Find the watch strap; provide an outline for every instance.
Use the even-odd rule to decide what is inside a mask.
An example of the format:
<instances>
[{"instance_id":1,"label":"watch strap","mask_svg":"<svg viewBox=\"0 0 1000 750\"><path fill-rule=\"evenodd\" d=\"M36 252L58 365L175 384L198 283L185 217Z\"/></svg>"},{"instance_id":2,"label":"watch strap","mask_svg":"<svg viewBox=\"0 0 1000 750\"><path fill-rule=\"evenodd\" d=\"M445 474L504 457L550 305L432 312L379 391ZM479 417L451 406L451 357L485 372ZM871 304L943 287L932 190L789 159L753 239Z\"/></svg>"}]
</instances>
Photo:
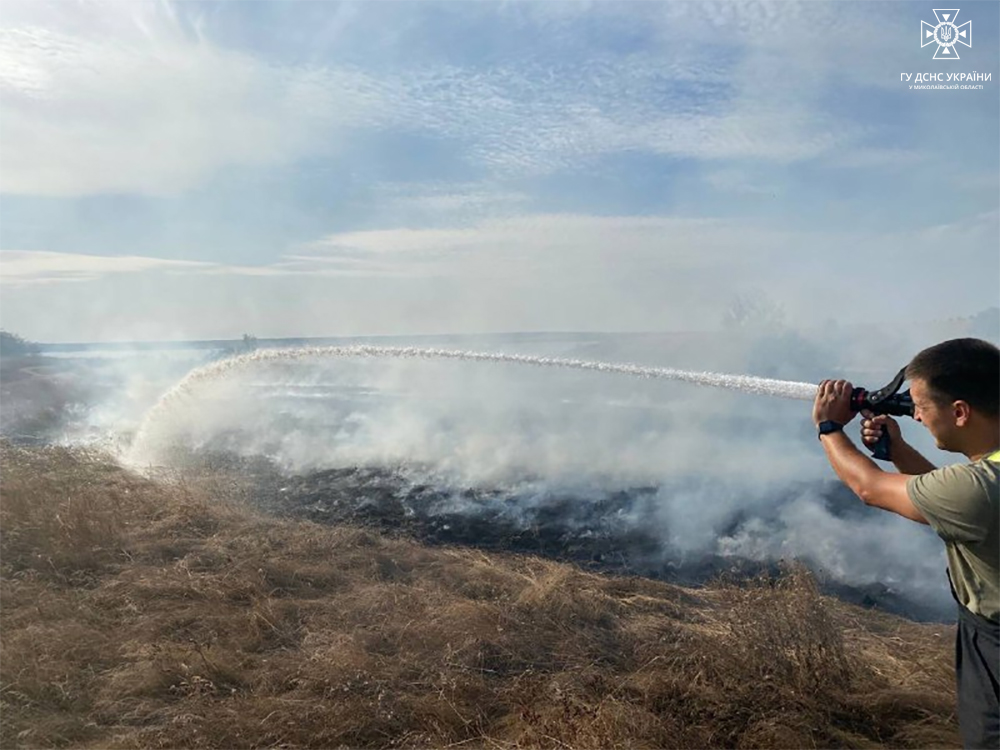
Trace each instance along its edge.
<instances>
[{"instance_id":1,"label":"watch strap","mask_svg":"<svg viewBox=\"0 0 1000 750\"><path fill-rule=\"evenodd\" d=\"M818 437L836 432L843 431L844 425L838 422L831 420L825 420L818 424Z\"/></svg>"}]
</instances>

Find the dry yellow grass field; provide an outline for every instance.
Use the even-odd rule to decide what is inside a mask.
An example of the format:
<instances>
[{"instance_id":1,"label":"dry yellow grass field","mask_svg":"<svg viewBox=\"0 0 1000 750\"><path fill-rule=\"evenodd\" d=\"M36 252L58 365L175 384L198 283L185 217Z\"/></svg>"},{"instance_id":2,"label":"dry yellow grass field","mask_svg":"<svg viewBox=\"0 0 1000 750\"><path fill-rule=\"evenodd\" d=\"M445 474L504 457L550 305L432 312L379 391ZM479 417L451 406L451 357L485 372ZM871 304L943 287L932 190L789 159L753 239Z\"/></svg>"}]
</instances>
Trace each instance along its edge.
<instances>
[{"instance_id":1,"label":"dry yellow grass field","mask_svg":"<svg viewBox=\"0 0 1000 750\"><path fill-rule=\"evenodd\" d=\"M956 747L951 627L919 624L854 608L819 594L809 573L791 566L781 578L688 589L640 578L601 576L543 559L454 548L431 548L361 529L273 519L253 510L238 477L221 474L144 479L96 453L1 444L0 746L13 747L146 748L484 747L489 748Z\"/></svg>"}]
</instances>

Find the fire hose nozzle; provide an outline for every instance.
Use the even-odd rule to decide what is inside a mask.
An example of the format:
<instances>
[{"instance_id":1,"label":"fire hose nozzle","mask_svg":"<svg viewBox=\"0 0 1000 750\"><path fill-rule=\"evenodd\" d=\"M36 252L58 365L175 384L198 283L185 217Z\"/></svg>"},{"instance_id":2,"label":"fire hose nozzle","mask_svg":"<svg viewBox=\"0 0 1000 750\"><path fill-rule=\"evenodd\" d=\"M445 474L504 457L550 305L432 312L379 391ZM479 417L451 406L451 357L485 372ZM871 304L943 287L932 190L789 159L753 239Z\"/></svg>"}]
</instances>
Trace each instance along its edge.
<instances>
[{"instance_id":1,"label":"fire hose nozzle","mask_svg":"<svg viewBox=\"0 0 1000 750\"><path fill-rule=\"evenodd\" d=\"M851 397L851 405L854 412L869 411L877 415L903 416L914 417L914 405L909 390L900 392L899 390L905 380L905 368L903 368L889 384L875 391L871 391L861 388L854 388ZM882 434L877 442L871 448L873 457L882 460L891 460L890 437L887 430L883 430Z\"/></svg>"}]
</instances>

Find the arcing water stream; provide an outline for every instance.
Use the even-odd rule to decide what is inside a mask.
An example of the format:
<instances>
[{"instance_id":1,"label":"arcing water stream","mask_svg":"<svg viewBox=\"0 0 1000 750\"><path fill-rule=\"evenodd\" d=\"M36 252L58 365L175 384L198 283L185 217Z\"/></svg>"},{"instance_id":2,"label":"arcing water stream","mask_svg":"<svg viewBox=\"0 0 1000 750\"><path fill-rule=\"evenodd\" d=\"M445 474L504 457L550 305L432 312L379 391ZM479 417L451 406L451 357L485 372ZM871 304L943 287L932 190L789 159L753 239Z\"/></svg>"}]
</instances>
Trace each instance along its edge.
<instances>
[{"instance_id":1,"label":"arcing water stream","mask_svg":"<svg viewBox=\"0 0 1000 750\"><path fill-rule=\"evenodd\" d=\"M194 397L199 386L260 363L293 361L322 358L352 358L449 359L478 362L491 362L574 369L624 375L647 379L665 379L724 388L746 393L798 400L813 400L817 387L812 384L740 375L687 371L665 368L572 359L543 357L526 355L427 348L358 345L261 350L222 360L194 369L164 395L146 415L137 433L130 452L133 460L144 460L148 453L156 425L181 402Z\"/></svg>"}]
</instances>

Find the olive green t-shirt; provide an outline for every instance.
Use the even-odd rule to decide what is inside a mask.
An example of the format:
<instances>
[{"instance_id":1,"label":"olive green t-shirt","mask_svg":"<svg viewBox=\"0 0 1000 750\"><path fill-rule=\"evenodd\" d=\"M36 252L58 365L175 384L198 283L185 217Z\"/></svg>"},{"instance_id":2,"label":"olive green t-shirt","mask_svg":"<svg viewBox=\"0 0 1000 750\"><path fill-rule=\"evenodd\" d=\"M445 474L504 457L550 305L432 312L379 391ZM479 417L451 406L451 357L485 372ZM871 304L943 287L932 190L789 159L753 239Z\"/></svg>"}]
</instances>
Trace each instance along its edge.
<instances>
[{"instance_id":1,"label":"olive green t-shirt","mask_svg":"<svg viewBox=\"0 0 1000 750\"><path fill-rule=\"evenodd\" d=\"M994 455L971 463L950 465L912 478L907 482L907 491L912 502L945 543L950 576L959 602L971 611L995 621L1000 620L1000 492L1000 455Z\"/></svg>"}]
</instances>

